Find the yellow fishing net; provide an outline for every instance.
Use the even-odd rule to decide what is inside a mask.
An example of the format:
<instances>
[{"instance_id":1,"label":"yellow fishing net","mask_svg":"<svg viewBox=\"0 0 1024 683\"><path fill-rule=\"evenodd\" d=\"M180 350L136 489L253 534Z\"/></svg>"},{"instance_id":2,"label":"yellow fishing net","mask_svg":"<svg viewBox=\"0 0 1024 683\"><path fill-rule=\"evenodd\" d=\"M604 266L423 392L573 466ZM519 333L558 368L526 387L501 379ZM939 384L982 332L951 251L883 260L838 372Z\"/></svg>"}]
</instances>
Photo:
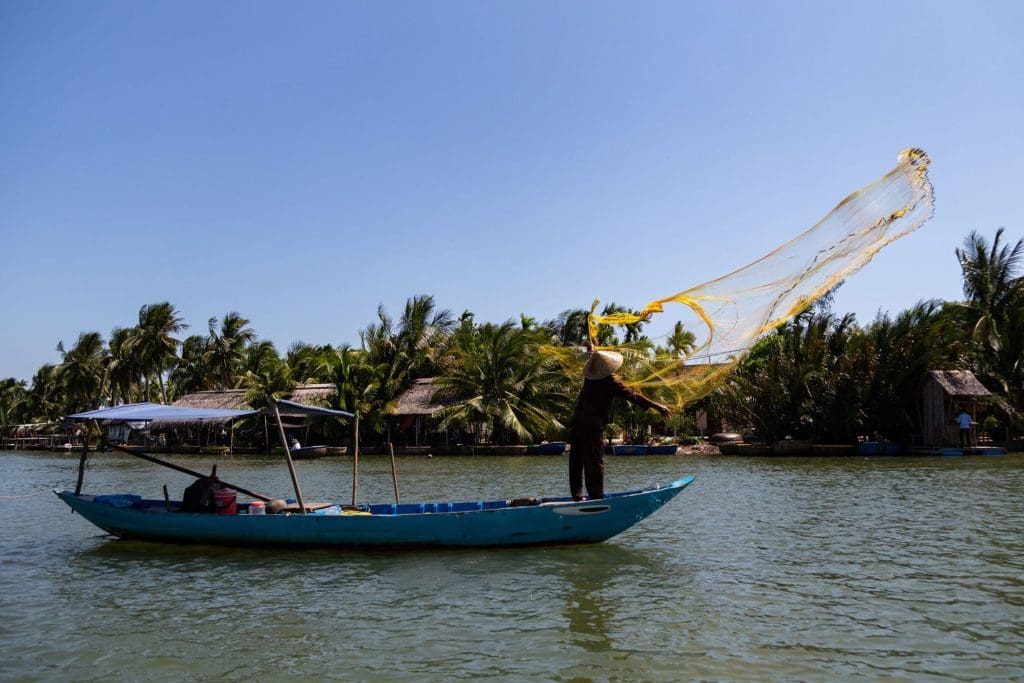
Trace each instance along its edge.
<instances>
[{"instance_id":1,"label":"yellow fishing net","mask_svg":"<svg viewBox=\"0 0 1024 683\"><path fill-rule=\"evenodd\" d=\"M638 313L623 312L600 315L594 312L599 301L594 302L589 319L589 337L597 348L618 350L627 358L621 374L625 382L678 409L709 393L726 375L760 336L797 316L844 279L869 262L878 251L895 240L919 228L933 213L933 191L927 176L929 159L921 149L906 149L899 154L897 166L881 178L848 196L817 224L760 259L726 275L646 304ZM704 330L692 330L699 339L690 351L675 355L656 353L633 346L597 346L600 325L622 326L649 320L651 316L664 313L666 304L678 304L690 310ZM584 358L576 352L570 362L578 369Z\"/></svg>"}]
</instances>

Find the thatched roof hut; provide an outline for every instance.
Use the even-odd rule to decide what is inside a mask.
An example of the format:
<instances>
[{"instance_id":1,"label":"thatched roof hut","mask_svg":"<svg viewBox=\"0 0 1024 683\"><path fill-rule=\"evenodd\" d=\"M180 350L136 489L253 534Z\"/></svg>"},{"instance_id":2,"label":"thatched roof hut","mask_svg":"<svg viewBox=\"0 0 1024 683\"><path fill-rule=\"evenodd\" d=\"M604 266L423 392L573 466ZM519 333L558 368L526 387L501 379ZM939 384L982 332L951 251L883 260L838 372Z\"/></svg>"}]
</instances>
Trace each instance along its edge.
<instances>
[{"instance_id":1,"label":"thatched roof hut","mask_svg":"<svg viewBox=\"0 0 1024 683\"><path fill-rule=\"evenodd\" d=\"M415 380L413 385L398 397L394 414L398 416L430 416L445 407L444 403L435 401L434 394L438 388L437 378L423 378Z\"/></svg>"},{"instance_id":2,"label":"thatched roof hut","mask_svg":"<svg viewBox=\"0 0 1024 683\"><path fill-rule=\"evenodd\" d=\"M966 408L977 422L977 400L991 396L991 392L968 370L944 370L927 372L922 392L923 403L922 418L922 439L924 445L934 447L957 442L957 429L954 423L954 415L960 407ZM977 437L972 434L972 441Z\"/></svg>"},{"instance_id":3,"label":"thatched roof hut","mask_svg":"<svg viewBox=\"0 0 1024 683\"><path fill-rule=\"evenodd\" d=\"M437 378L423 378L415 380L414 384L400 395L397 399L393 414L397 419L397 427L402 430L414 428L414 445L419 446L421 442L421 435L425 433L428 419L449 404L435 399L435 393L439 387ZM448 437L446 432L444 438L446 444Z\"/></svg>"},{"instance_id":4,"label":"thatched roof hut","mask_svg":"<svg viewBox=\"0 0 1024 683\"><path fill-rule=\"evenodd\" d=\"M253 408L245 399L247 389L226 389L224 390L212 390L190 393L177 400L171 405L200 408L216 408L244 410ZM326 383L301 385L295 388L290 395L291 400L301 403L313 404L319 401L331 397L336 391L334 384Z\"/></svg>"},{"instance_id":5,"label":"thatched roof hut","mask_svg":"<svg viewBox=\"0 0 1024 683\"><path fill-rule=\"evenodd\" d=\"M951 370L947 371L932 371L927 374L928 381L934 381L944 392L948 396L954 398L971 398L987 396L991 393L976 377L972 372L965 370Z\"/></svg>"},{"instance_id":6,"label":"thatched roof hut","mask_svg":"<svg viewBox=\"0 0 1024 683\"><path fill-rule=\"evenodd\" d=\"M248 410L254 408L246 400L247 389L225 389L201 391L187 394L174 401L172 405L193 408L211 408L237 410ZM301 403L314 404L332 396L336 391L334 383L300 385L292 390L291 400ZM224 424L234 421L230 419L214 420L207 419L199 421L154 421L149 427L159 430L176 426L197 427L203 424ZM280 415L285 416L301 415L301 413L292 413L282 410Z\"/></svg>"}]
</instances>

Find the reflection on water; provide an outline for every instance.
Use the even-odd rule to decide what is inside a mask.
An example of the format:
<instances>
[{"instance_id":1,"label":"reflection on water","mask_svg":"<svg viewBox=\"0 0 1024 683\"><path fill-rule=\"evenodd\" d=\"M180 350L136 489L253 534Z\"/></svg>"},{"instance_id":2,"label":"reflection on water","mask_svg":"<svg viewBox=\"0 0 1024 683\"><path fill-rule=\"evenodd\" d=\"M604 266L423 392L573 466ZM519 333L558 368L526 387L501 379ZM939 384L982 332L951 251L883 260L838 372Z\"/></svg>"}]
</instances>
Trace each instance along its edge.
<instances>
[{"instance_id":1,"label":"reflection on water","mask_svg":"<svg viewBox=\"0 0 1024 683\"><path fill-rule=\"evenodd\" d=\"M314 550L298 552L165 545L109 540L48 492L73 484L77 457L5 453L0 457L0 599L6 618L0 622L1 679L150 680L296 676L334 680L415 680L444 678L677 680L681 679L1020 678L1024 660L1024 457L943 459L753 460L718 458L611 458L607 467L611 487L622 490L697 473L697 481L666 508L617 539L599 545L521 549L384 552ZM565 458L444 458L398 460L404 501L561 494L565 487ZM87 492L133 491L158 497L161 483L180 493L189 479L122 456L95 458L86 479ZM350 494L350 459L327 459L300 466L304 494L311 499L343 499ZM291 482L278 461L223 460L218 469L225 477L258 490L287 493ZM360 490L366 499L387 500L391 494L389 461L370 457L361 471ZM193 468L207 471L213 460L190 459Z\"/></svg>"}]
</instances>

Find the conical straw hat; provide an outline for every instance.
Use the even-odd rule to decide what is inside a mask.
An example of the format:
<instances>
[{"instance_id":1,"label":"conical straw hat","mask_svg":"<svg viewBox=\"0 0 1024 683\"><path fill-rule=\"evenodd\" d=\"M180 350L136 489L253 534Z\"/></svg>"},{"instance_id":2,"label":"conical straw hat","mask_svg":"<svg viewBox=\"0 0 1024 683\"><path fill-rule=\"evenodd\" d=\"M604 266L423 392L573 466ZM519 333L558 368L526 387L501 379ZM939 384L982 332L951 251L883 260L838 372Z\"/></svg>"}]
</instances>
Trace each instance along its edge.
<instances>
[{"instance_id":1,"label":"conical straw hat","mask_svg":"<svg viewBox=\"0 0 1024 683\"><path fill-rule=\"evenodd\" d=\"M620 353L612 351L597 351L592 354L584 368L583 372L585 379L596 380L606 378L614 373L623 363L623 357Z\"/></svg>"}]
</instances>

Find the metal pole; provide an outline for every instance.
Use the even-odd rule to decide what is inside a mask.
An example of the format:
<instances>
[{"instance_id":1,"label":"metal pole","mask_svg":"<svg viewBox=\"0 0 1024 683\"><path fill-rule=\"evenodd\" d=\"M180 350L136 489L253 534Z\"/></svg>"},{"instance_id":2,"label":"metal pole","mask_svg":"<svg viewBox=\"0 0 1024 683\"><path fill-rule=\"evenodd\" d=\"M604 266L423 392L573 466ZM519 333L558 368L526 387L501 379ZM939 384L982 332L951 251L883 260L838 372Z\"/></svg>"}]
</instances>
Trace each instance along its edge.
<instances>
[{"instance_id":1,"label":"metal pole","mask_svg":"<svg viewBox=\"0 0 1024 683\"><path fill-rule=\"evenodd\" d=\"M393 444L389 442L389 446L391 463L391 467L396 504L400 503L399 488L398 488L395 456Z\"/></svg>"},{"instance_id":2,"label":"metal pole","mask_svg":"<svg viewBox=\"0 0 1024 683\"><path fill-rule=\"evenodd\" d=\"M302 514L306 514L306 508L303 499L292 459L278 408L275 402L274 407L275 415L279 429L279 433L284 450L289 471L295 491L297 500Z\"/></svg>"},{"instance_id":3,"label":"metal pole","mask_svg":"<svg viewBox=\"0 0 1024 683\"><path fill-rule=\"evenodd\" d=\"M359 414L356 412L355 419L353 470L352 500L351 504L355 507L358 493L358 472L359 450Z\"/></svg>"}]
</instances>

